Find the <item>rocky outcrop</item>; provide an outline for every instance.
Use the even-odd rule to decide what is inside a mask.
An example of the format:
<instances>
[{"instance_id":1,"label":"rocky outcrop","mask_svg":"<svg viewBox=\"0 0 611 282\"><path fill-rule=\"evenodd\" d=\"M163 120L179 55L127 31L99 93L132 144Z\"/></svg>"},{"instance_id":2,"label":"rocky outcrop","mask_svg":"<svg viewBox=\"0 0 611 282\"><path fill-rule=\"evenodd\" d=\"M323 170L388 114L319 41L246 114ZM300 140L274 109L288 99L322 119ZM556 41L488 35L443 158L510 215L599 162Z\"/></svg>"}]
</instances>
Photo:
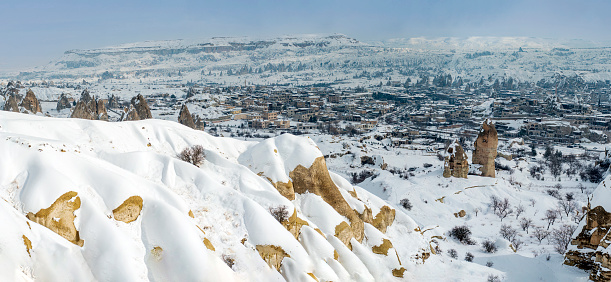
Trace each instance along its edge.
<instances>
[{"instance_id":1,"label":"rocky outcrop","mask_svg":"<svg viewBox=\"0 0 611 282\"><path fill-rule=\"evenodd\" d=\"M486 119L483 123L477 138L474 144L475 148L473 152L472 163L481 165L480 170L482 176L489 177L495 177L495 159L497 155L498 135L494 125L490 119Z\"/></svg>"},{"instance_id":2,"label":"rocky outcrop","mask_svg":"<svg viewBox=\"0 0 611 282\"><path fill-rule=\"evenodd\" d=\"M133 196L129 198L117 208L113 210L113 216L116 220L121 221L128 223L132 222L136 220L140 214L143 206L143 199L139 196Z\"/></svg>"},{"instance_id":3,"label":"rocky outcrop","mask_svg":"<svg viewBox=\"0 0 611 282\"><path fill-rule=\"evenodd\" d=\"M19 111L19 109L16 95L10 94L7 99L4 106L4 111L20 112Z\"/></svg>"},{"instance_id":4,"label":"rocky outcrop","mask_svg":"<svg viewBox=\"0 0 611 282\"><path fill-rule=\"evenodd\" d=\"M151 111L144 97L140 94L139 94L131 99L131 104L135 109L138 115L138 118L141 120L147 119L151 119L152 117Z\"/></svg>"},{"instance_id":5,"label":"rocky outcrop","mask_svg":"<svg viewBox=\"0 0 611 282\"><path fill-rule=\"evenodd\" d=\"M191 128L195 128L195 124L191 115L186 104L184 105L182 105L179 115L178 120L179 123L189 127Z\"/></svg>"},{"instance_id":6,"label":"rocky outcrop","mask_svg":"<svg viewBox=\"0 0 611 282\"><path fill-rule=\"evenodd\" d=\"M198 116L200 115L196 115L194 119L195 125L195 129L203 131L205 127L205 122Z\"/></svg>"},{"instance_id":7,"label":"rocky outcrop","mask_svg":"<svg viewBox=\"0 0 611 282\"><path fill-rule=\"evenodd\" d=\"M63 237L74 244L82 247L84 242L80 237L79 233L74 224L75 216L73 212L81 207L81 201L76 192L70 191L61 196L48 208L42 209L35 214L31 212L26 215L28 219L44 226Z\"/></svg>"},{"instance_id":8,"label":"rocky outcrop","mask_svg":"<svg viewBox=\"0 0 611 282\"><path fill-rule=\"evenodd\" d=\"M62 93L59 100L58 100L56 108L57 111L60 111L67 108L71 108L72 106L72 105L68 99L68 97L63 93Z\"/></svg>"},{"instance_id":9,"label":"rocky outcrop","mask_svg":"<svg viewBox=\"0 0 611 282\"><path fill-rule=\"evenodd\" d=\"M280 270L282 264L282 260L286 257L290 257L290 255L285 252L281 247L273 245L257 245L256 248L259 253L261 257L270 267L280 271Z\"/></svg>"},{"instance_id":10,"label":"rocky outcrop","mask_svg":"<svg viewBox=\"0 0 611 282\"><path fill-rule=\"evenodd\" d=\"M103 100L92 97L86 89L81 93L81 96L74 109L71 115L71 118L76 118L92 120L103 120L108 121L108 114L105 107Z\"/></svg>"},{"instance_id":11,"label":"rocky outcrop","mask_svg":"<svg viewBox=\"0 0 611 282\"><path fill-rule=\"evenodd\" d=\"M153 118L149 107L144 97L140 93L138 95L132 98L130 103L129 108L125 108L120 121L131 121L148 119Z\"/></svg>"},{"instance_id":12,"label":"rocky outcrop","mask_svg":"<svg viewBox=\"0 0 611 282\"><path fill-rule=\"evenodd\" d=\"M108 100L107 107L111 109L114 108L118 108L120 106L119 102L119 98L116 96L112 95Z\"/></svg>"},{"instance_id":13,"label":"rocky outcrop","mask_svg":"<svg viewBox=\"0 0 611 282\"><path fill-rule=\"evenodd\" d=\"M587 212L582 230L579 233L571 242L568 250L565 255L565 259L564 264L575 266L590 272L590 279L594 281L611 281L611 264L608 247L611 243L611 213L607 212L603 207L597 206Z\"/></svg>"},{"instance_id":14,"label":"rocky outcrop","mask_svg":"<svg viewBox=\"0 0 611 282\"><path fill-rule=\"evenodd\" d=\"M443 176L447 178L449 177L466 178L469 171L469 167L468 163L467 156L462 147L455 139L446 149L445 153L444 164L444 169Z\"/></svg>"},{"instance_id":15,"label":"rocky outcrop","mask_svg":"<svg viewBox=\"0 0 611 282\"><path fill-rule=\"evenodd\" d=\"M25 97L21 102L19 106L23 108L25 110L29 112L34 114L38 113L42 113L42 109L39 102L34 93L30 88L27 92Z\"/></svg>"},{"instance_id":16,"label":"rocky outcrop","mask_svg":"<svg viewBox=\"0 0 611 282\"><path fill-rule=\"evenodd\" d=\"M336 210L340 214L346 217L350 222L350 232L342 230L341 234L351 234L357 241L361 242L364 235L364 225L363 221L355 211L350 206L343 197L339 189L334 183L330 176L325 162L324 157L317 157L309 169L299 164L289 175L293 182L294 193L300 194L304 194L308 192L321 196L323 200Z\"/></svg>"}]
</instances>

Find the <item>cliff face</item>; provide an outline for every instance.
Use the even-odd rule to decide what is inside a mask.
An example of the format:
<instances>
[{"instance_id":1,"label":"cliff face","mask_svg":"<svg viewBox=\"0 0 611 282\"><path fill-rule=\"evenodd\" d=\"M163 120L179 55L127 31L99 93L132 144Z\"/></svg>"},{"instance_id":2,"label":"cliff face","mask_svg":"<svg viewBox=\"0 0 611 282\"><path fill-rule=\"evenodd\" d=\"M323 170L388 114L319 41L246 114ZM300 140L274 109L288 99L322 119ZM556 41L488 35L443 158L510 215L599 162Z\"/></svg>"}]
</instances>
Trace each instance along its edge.
<instances>
[{"instance_id":1,"label":"cliff face","mask_svg":"<svg viewBox=\"0 0 611 282\"><path fill-rule=\"evenodd\" d=\"M446 154L444 162L444 169L443 176L447 178L450 177L467 178L469 167L466 153L460 144L459 145L455 139L448 147L446 150Z\"/></svg>"},{"instance_id":2,"label":"cliff face","mask_svg":"<svg viewBox=\"0 0 611 282\"><path fill-rule=\"evenodd\" d=\"M486 119L482 125L482 127L474 144L475 148L472 158L472 163L481 165L480 171L482 176L491 177L495 177L495 159L497 155L498 139L498 134L491 120Z\"/></svg>"}]
</instances>

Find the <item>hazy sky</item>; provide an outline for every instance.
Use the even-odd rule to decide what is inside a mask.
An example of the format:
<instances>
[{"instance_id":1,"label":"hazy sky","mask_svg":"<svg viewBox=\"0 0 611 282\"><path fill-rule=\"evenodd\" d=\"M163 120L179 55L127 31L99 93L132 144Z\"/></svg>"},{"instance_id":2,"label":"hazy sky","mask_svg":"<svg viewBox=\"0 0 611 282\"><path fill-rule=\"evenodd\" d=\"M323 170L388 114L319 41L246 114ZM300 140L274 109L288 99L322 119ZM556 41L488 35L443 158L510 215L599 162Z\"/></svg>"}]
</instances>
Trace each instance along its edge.
<instances>
[{"instance_id":1,"label":"hazy sky","mask_svg":"<svg viewBox=\"0 0 611 282\"><path fill-rule=\"evenodd\" d=\"M0 4L0 70L13 70L44 64L61 56L65 50L93 48L138 41L189 38L206 38L216 36L271 36L308 33L342 33L362 41L396 38L453 36L457 37L480 36L520 36L574 39L611 40L611 0L576 1L560 0L461 0L447 1L427 0L409 1L361 0L343 1L321 0L299 1L286 0L264 1L200 1L178 0L168 1L146 0L83 0L73 1L53 0L3 0Z\"/></svg>"}]
</instances>

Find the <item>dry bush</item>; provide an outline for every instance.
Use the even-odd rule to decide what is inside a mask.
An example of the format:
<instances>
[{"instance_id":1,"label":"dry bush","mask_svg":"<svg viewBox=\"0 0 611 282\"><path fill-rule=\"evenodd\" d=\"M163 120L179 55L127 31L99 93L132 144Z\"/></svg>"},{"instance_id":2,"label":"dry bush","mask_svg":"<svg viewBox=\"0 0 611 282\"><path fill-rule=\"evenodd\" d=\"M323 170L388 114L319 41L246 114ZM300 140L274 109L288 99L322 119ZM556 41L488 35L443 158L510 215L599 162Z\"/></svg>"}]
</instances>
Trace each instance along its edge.
<instances>
[{"instance_id":1,"label":"dry bush","mask_svg":"<svg viewBox=\"0 0 611 282\"><path fill-rule=\"evenodd\" d=\"M178 154L178 158L182 160L183 161L187 162L199 167L203 162L205 158L204 148L200 145L193 145L193 146L185 148L182 152Z\"/></svg>"},{"instance_id":2,"label":"dry bush","mask_svg":"<svg viewBox=\"0 0 611 282\"><path fill-rule=\"evenodd\" d=\"M277 221L281 223L285 221L289 218L289 214L287 206L283 206L274 207L270 207L269 210L272 215Z\"/></svg>"}]
</instances>

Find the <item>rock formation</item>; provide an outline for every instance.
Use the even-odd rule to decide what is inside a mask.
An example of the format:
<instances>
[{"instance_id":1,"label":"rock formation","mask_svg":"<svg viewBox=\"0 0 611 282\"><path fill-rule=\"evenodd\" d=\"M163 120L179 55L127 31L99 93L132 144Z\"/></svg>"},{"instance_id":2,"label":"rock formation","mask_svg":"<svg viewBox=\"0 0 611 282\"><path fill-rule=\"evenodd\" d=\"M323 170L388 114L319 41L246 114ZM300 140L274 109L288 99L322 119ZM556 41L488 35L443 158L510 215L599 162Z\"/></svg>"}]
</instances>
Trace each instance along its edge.
<instances>
[{"instance_id":1,"label":"rock formation","mask_svg":"<svg viewBox=\"0 0 611 282\"><path fill-rule=\"evenodd\" d=\"M200 115L196 115L194 119L195 125L195 129L204 131L203 130L205 129L205 122L198 116Z\"/></svg>"},{"instance_id":2,"label":"rock formation","mask_svg":"<svg viewBox=\"0 0 611 282\"><path fill-rule=\"evenodd\" d=\"M609 254L610 249L608 248L611 243L611 213L607 212L603 207L597 206L586 213L585 220L585 224L576 237L571 242L568 250L565 255L565 264L573 266L586 270L590 272L590 279L594 281L611 281L611 257Z\"/></svg>"},{"instance_id":3,"label":"rock formation","mask_svg":"<svg viewBox=\"0 0 611 282\"><path fill-rule=\"evenodd\" d=\"M58 99L57 105L56 107L57 111L61 111L62 109L71 108L72 106L72 105L65 94L63 93L62 93L59 100Z\"/></svg>"},{"instance_id":4,"label":"rock formation","mask_svg":"<svg viewBox=\"0 0 611 282\"><path fill-rule=\"evenodd\" d=\"M42 113L42 109L39 102L34 93L30 88L27 92L25 97L21 102L19 106L23 108L25 110L29 112L34 114L40 112Z\"/></svg>"},{"instance_id":5,"label":"rock formation","mask_svg":"<svg viewBox=\"0 0 611 282\"><path fill-rule=\"evenodd\" d=\"M475 148L472 158L472 163L481 165L480 171L482 176L491 177L495 177L495 159L497 155L498 135L496 130L491 120L486 119L483 123L477 138L474 144Z\"/></svg>"},{"instance_id":6,"label":"rock formation","mask_svg":"<svg viewBox=\"0 0 611 282\"><path fill-rule=\"evenodd\" d=\"M152 115L149 107L144 97L140 93L138 95L132 98L130 103L129 108L125 108L120 121L129 121L149 119L152 118Z\"/></svg>"},{"instance_id":7,"label":"rock formation","mask_svg":"<svg viewBox=\"0 0 611 282\"><path fill-rule=\"evenodd\" d=\"M144 97L140 94L136 95L138 96L132 98L131 100L131 104L133 105L137 112L138 116L140 120L149 119L153 118L152 117L151 111Z\"/></svg>"},{"instance_id":8,"label":"rock formation","mask_svg":"<svg viewBox=\"0 0 611 282\"><path fill-rule=\"evenodd\" d=\"M82 247L84 242L79 236L79 232L76 228L74 222L75 218L74 211L80 208L81 202L80 198L77 194L77 192L71 191L60 196L49 208L42 209L35 214L31 212L26 215L28 219L44 226L63 237L74 244Z\"/></svg>"},{"instance_id":9,"label":"rock formation","mask_svg":"<svg viewBox=\"0 0 611 282\"><path fill-rule=\"evenodd\" d=\"M120 106L119 103L119 98L115 96L114 97L114 93L108 100L107 107L112 109L113 108L118 108Z\"/></svg>"},{"instance_id":10,"label":"rock formation","mask_svg":"<svg viewBox=\"0 0 611 282\"><path fill-rule=\"evenodd\" d=\"M124 223L129 223L136 220L140 214L143 206L143 199L139 196L133 196L129 198L117 208L113 210L113 216L116 220L126 222Z\"/></svg>"},{"instance_id":11,"label":"rock formation","mask_svg":"<svg viewBox=\"0 0 611 282\"><path fill-rule=\"evenodd\" d=\"M181 108L179 115L178 120L179 123L189 127L191 128L195 128L195 124L191 115L188 109L186 104L184 104Z\"/></svg>"},{"instance_id":12,"label":"rock formation","mask_svg":"<svg viewBox=\"0 0 611 282\"><path fill-rule=\"evenodd\" d=\"M19 112L19 108L18 106L17 99L16 95L10 94L7 99L4 106L4 111L8 111Z\"/></svg>"},{"instance_id":13,"label":"rock formation","mask_svg":"<svg viewBox=\"0 0 611 282\"><path fill-rule=\"evenodd\" d=\"M447 178L452 176L459 178L467 178L469 167L468 163L467 156L462 147L455 139L448 147L446 151L444 162L444 169L443 176Z\"/></svg>"},{"instance_id":14,"label":"rock formation","mask_svg":"<svg viewBox=\"0 0 611 282\"><path fill-rule=\"evenodd\" d=\"M81 94L80 100L77 103L71 115L71 118L76 118L94 120L103 120L108 121L108 115L104 104L102 100L95 97L91 97L87 89L85 89Z\"/></svg>"},{"instance_id":15,"label":"rock formation","mask_svg":"<svg viewBox=\"0 0 611 282\"><path fill-rule=\"evenodd\" d=\"M333 207L338 213L346 217L350 221L350 225L346 224L343 228L340 223L336 228L336 233L342 234L336 234L339 239L343 238L344 244L349 245L349 239L353 237L361 243L364 235L364 225L363 221L355 211L348 204L331 178L327 169L324 157L318 157L309 169L301 165L297 166L294 170L290 172L289 176L293 181L294 193L301 194L309 192L321 196L323 200Z\"/></svg>"}]
</instances>

